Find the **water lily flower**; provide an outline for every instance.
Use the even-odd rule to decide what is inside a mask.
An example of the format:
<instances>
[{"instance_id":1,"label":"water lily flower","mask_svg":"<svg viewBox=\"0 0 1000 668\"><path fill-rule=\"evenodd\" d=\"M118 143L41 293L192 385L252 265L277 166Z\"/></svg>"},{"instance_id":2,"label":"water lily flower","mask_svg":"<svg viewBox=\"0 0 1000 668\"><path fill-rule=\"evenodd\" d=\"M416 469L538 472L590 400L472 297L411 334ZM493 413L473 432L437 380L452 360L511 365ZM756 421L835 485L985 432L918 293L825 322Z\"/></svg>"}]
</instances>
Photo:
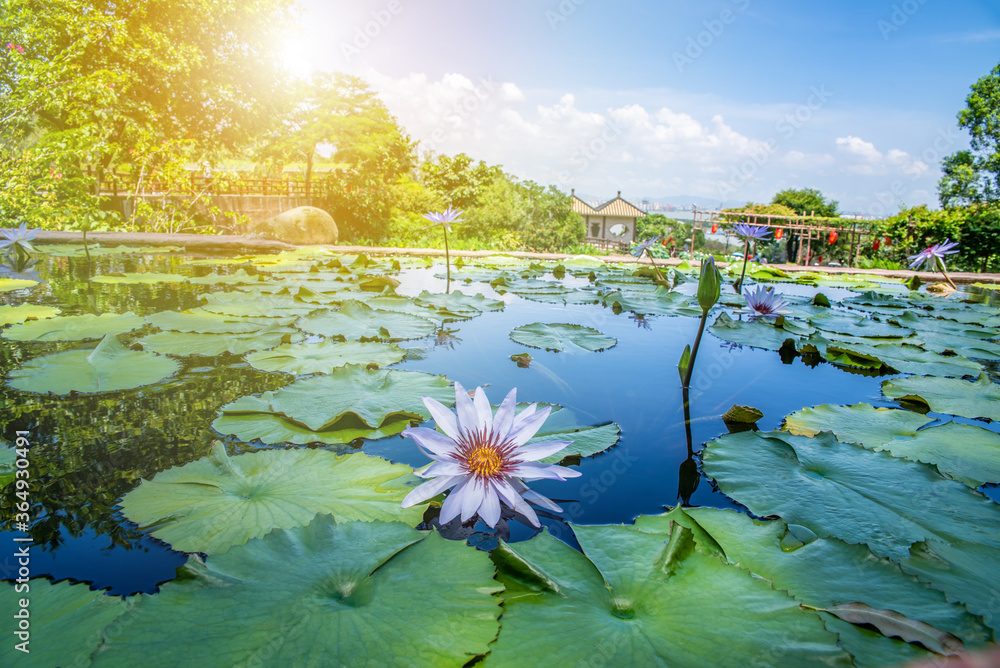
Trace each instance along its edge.
<instances>
[{"instance_id":1,"label":"water lily flower","mask_svg":"<svg viewBox=\"0 0 1000 668\"><path fill-rule=\"evenodd\" d=\"M631 252L632 257L640 258L645 252L661 238L659 234L637 245Z\"/></svg>"},{"instance_id":2,"label":"water lily flower","mask_svg":"<svg viewBox=\"0 0 1000 668\"><path fill-rule=\"evenodd\" d=\"M432 227L440 225L447 231L451 232L450 223L464 221L465 219L458 217L464 212L461 210L457 210L450 206L444 212L429 212L422 216L436 224L428 227Z\"/></svg>"},{"instance_id":3,"label":"water lily flower","mask_svg":"<svg viewBox=\"0 0 1000 668\"><path fill-rule=\"evenodd\" d=\"M528 501L558 513L562 509L546 497L532 491L524 484L524 480L551 479L561 480L580 476L579 472L560 466L538 462L564 449L571 441L550 441L526 445L548 417L551 407L537 411L535 403L516 414L516 387L509 392L494 415L485 392L478 386L472 398L459 382L455 382L457 416L441 403L425 395L422 400L443 433L426 427L407 428L402 435L413 439L417 445L434 463L416 475L431 479L410 492L400 505L405 508L425 501L450 489L441 509L440 521L443 525L459 515L464 522L477 515L493 529L501 517L501 504L523 515L537 528L541 524Z\"/></svg>"},{"instance_id":4,"label":"water lily flower","mask_svg":"<svg viewBox=\"0 0 1000 668\"><path fill-rule=\"evenodd\" d=\"M767 226L755 225L743 223L738 223L734 225L734 230L737 235L746 240L754 239L755 240L763 240L768 238L771 234L770 230Z\"/></svg>"},{"instance_id":5,"label":"water lily flower","mask_svg":"<svg viewBox=\"0 0 1000 668\"><path fill-rule=\"evenodd\" d=\"M745 298L748 306L753 312L759 316L774 316L779 314L779 310L786 306L788 303L783 296L778 293L771 287L766 287L759 285L755 291L748 289L742 293Z\"/></svg>"},{"instance_id":6,"label":"water lily flower","mask_svg":"<svg viewBox=\"0 0 1000 668\"><path fill-rule=\"evenodd\" d=\"M34 247L29 243L35 239L39 231L38 229L28 229L26 223L22 222L18 228L6 229L0 230L5 238L4 240L0 240L0 249L5 249L11 247L23 253L34 252Z\"/></svg>"},{"instance_id":7,"label":"water lily flower","mask_svg":"<svg viewBox=\"0 0 1000 668\"><path fill-rule=\"evenodd\" d=\"M946 272L946 267L944 261L944 256L948 254L954 254L960 252L954 249L959 245L958 242L951 242L946 238L945 242L940 244L936 244L912 256L907 257L914 261L909 265L910 269L917 269L924 265L926 269L932 271L936 269L940 271L952 287L957 288Z\"/></svg>"}]
</instances>

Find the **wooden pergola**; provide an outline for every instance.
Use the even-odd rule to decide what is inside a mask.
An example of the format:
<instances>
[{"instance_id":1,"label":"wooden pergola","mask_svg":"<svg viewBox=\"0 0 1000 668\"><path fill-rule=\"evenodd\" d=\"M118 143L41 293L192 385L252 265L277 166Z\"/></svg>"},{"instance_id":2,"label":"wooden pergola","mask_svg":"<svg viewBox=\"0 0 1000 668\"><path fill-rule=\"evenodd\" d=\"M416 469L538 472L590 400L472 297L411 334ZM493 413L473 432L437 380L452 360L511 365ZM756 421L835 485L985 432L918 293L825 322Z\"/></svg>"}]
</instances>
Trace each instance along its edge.
<instances>
[{"instance_id":1,"label":"wooden pergola","mask_svg":"<svg viewBox=\"0 0 1000 668\"><path fill-rule=\"evenodd\" d=\"M794 261L789 257L790 262L801 265L803 259L808 261L812 256L812 244L814 240L821 249L824 240L832 232L842 235L849 242L848 267L858 262L862 245L869 242L873 234L869 226L871 222L860 218L839 218L818 217L813 215L789 216L757 213L752 211L710 211L694 209L694 225L703 227L707 225L745 223L779 229L798 234L800 239Z\"/></svg>"}]
</instances>

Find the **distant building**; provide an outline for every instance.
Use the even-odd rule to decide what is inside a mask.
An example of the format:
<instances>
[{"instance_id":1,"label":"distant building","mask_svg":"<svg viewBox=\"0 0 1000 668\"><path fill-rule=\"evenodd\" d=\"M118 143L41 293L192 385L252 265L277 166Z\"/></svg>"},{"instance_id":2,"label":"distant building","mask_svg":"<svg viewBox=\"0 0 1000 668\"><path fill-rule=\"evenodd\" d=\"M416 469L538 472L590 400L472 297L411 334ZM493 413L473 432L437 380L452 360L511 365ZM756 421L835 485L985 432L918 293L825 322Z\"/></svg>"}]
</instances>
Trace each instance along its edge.
<instances>
[{"instance_id":1,"label":"distant building","mask_svg":"<svg viewBox=\"0 0 1000 668\"><path fill-rule=\"evenodd\" d=\"M594 208L575 195L575 189L571 194L573 210L584 217L587 231L586 241L603 247L613 243L628 244L636 241L636 220L646 216L646 212L621 198L621 191L618 191L617 197Z\"/></svg>"}]
</instances>

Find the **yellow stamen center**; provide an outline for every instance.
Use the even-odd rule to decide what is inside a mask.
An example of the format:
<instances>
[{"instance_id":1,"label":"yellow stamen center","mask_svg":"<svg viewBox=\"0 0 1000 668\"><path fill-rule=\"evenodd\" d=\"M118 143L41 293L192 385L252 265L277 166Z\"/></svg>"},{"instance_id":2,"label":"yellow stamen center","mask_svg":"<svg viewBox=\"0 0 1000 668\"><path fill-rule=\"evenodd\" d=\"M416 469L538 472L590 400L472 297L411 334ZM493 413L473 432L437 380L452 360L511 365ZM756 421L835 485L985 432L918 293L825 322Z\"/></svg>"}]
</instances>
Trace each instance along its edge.
<instances>
[{"instance_id":1,"label":"yellow stamen center","mask_svg":"<svg viewBox=\"0 0 1000 668\"><path fill-rule=\"evenodd\" d=\"M471 450L468 455L466 460L466 464L470 472L483 477L491 477L498 473L504 465L504 459L500 453L491 445L479 445Z\"/></svg>"}]
</instances>

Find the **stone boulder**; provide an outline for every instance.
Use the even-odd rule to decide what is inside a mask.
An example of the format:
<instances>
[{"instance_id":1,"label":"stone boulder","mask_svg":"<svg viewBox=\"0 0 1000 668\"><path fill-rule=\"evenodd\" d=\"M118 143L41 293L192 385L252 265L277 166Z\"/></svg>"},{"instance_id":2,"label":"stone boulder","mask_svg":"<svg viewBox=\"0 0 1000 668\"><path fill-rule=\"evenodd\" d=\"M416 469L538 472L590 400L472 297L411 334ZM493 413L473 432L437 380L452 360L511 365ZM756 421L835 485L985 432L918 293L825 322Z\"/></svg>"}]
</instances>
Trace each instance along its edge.
<instances>
[{"instance_id":1,"label":"stone boulder","mask_svg":"<svg viewBox=\"0 0 1000 668\"><path fill-rule=\"evenodd\" d=\"M271 218L251 225L249 230L250 234L295 245L334 244L338 241L338 228L333 218L326 212L318 208L309 206L301 206L281 213Z\"/></svg>"}]
</instances>

